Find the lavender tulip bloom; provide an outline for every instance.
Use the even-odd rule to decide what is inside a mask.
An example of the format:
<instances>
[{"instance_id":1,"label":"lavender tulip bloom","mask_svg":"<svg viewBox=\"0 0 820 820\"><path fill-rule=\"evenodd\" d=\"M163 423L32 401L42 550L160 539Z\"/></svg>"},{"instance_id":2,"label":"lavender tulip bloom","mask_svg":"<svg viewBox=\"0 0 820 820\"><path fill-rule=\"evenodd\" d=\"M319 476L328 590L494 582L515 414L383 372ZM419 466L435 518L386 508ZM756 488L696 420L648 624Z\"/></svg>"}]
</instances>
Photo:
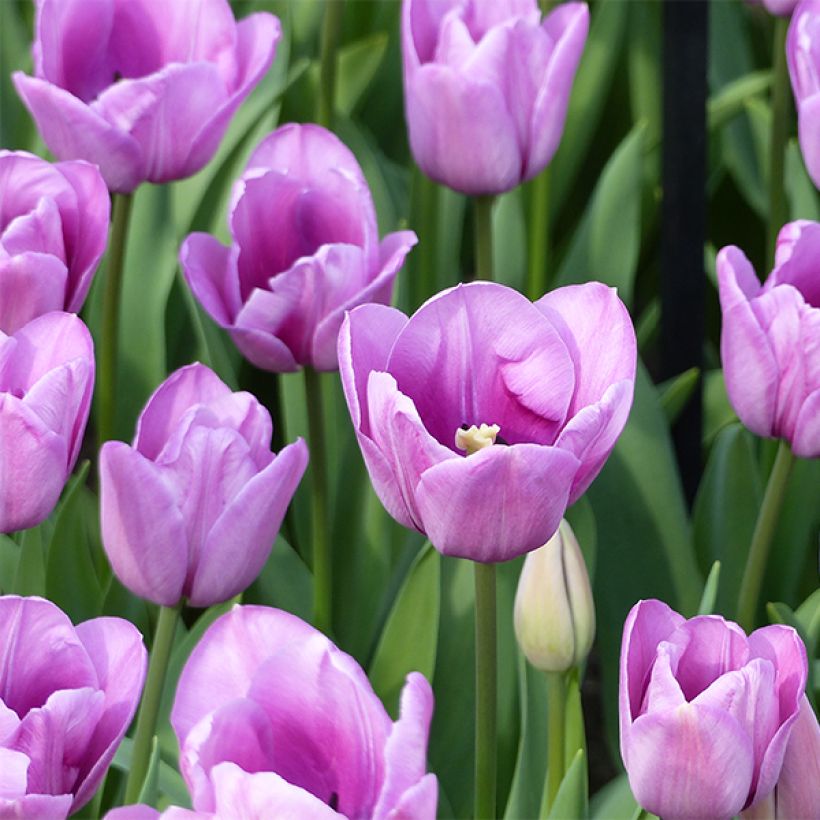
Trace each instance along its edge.
<instances>
[{"instance_id":1,"label":"lavender tulip bloom","mask_svg":"<svg viewBox=\"0 0 820 820\"><path fill-rule=\"evenodd\" d=\"M750 5L761 5L771 14L776 16L785 17L791 15L798 4L799 0L745 0Z\"/></svg>"},{"instance_id":2,"label":"lavender tulip bloom","mask_svg":"<svg viewBox=\"0 0 820 820\"><path fill-rule=\"evenodd\" d=\"M191 655L181 675L171 718L180 746L181 769L192 796L197 816L349 817L374 819L406 817L424 820L436 817L437 779L426 772L426 749L434 696L423 675L411 672L401 696L401 717L393 724L355 659L337 649L323 634L286 612L265 607L236 606L210 626ZM247 814L236 810L239 805L247 807Z\"/></svg>"},{"instance_id":3,"label":"lavender tulip bloom","mask_svg":"<svg viewBox=\"0 0 820 820\"><path fill-rule=\"evenodd\" d=\"M142 690L146 664L146 653L140 634L133 625L119 618L96 618L74 627L60 608L41 598L0 597L0 698L0 817L64 818L87 803L94 794L132 718Z\"/></svg>"},{"instance_id":4,"label":"lavender tulip bloom","mask_svg":"<svg viewBox=\"0 0 820 820\"><path fill-rule=\"evenodd\" d=\"M94 380L94 353L91 335L80 319L72 314L53 312L35 319L9 337L0 331L0 532L6 533L34 526L44 520L53 509L77 459L89 413Z\"/></svg>"},{"instance_id":5,"label":"lavender tulip bloom","mask_svg":"<svg viewBox=\"0 0 820 820\"><path fill-rule=\"evenodd\" d=\"M812 458L820 456L820 280L817 276L817 259L820 252L820 223L801 221L785 225L778 236L775 267L762 287L744 253L734 246L723 248L716 259L723 321L721 353L728 394L734 408L744 425L757 435L787 439L797 457Z\"/></svg>"},{"instance_id":6,"label":"lavender tulip bloom","mask_svg":"<svg viewBox=\"0 0 820 820\"><path fill-rule=\"evenodd\" d=\"M561 140L571 87L588 33L589 15L585 3L568 3L557 7L542 22L536 0L403 0L402 43L406 118L412 152L418 165L432 179L467 194L499 194L538 174L551 160Z\"/></svg>"},{"instance_id":7,"label":"lavender tulip bloom","mask_svg":"<svg viewBox=\"0 0 820 820\"><path fill-rule=\"evenodd\" d=\"M132 192L142 181L163 182L188 177L202 168L213 156L234 112L270 67L280 32L279 20L267 13L254 14L237 24L227 0L188 0L170 3L165 0L36 0L36 27L33 49L35 78L17 71L13 76L15 86L35 120L46 145L59 159L85 159L98 165L111 191Z\"/></svg>"},{"instance_id":8,"label":"lavender tulip bloom","mask_svg":"<svg viewBox=\"0 0 820 820\"><path fill-rule=\"evenodd\" d=\"M806 650L793 628L777 625L758 629L747 638L739 626L718 616L700 616L688 621L658 600L639 601L629 613L624 628L620 662L620 750L633 794L642 807L666 819L691 818L727 819L766 797L776 785L791 732L797 720L807 678Z\"/></svg>"},{"instance_id":9,"label":"lavender tulip bloom","mask_svg":"<svg viewBox=\"0 0 820 820\"><path fill-rule=\"evenodd\" d=\"M100 452L100 494L102 539L113 570L122 583L136 595L164 606L174 606L185 596L192 606L205 607L226 600L245 589L257 577L269 554L288 505L306 467L308 450L301 438L275 455L270 450L272 427L269 413L248 392L233 393L209 368L197 363L174 372L153 394L139 417L133 447L121 442L106 442Z\"/></svg>"},{"instance_id":10,"label":"lavender tulip bloom","mask_svg":"<svg viewBox=\"0 0 820 820\"><path fill-rule=\"evenodd\" d=\"M623 428L631 406L636 368L636 340L628 312L613 290L599 283L560 288L533 303L512 289L494 283L478 282L447 290L427 301L411 318L392 308L366 305L349 313L339 337L339 360L344 391L367 468L376 491L389 513L403 525L423 531L440 552L485 562L504 561L545 544L557 529L566 507L576 500L598 474Z\"/></svg>"},{"instance_id":11,"label":"lavender tulip bloom","mask_svg":"<svg viewBox=\"0 0 820 820\"><path fill-rule=\"evenodd\" d=\"M49 163L29 153L0 151L0 330L7 334L13 333L38 316L54 310L79 311L84 301L97 265L105 249L109 223L110 199L104 182L97 168L84 162Z\"/></svg>"},{"instance_id":12,"label":"lavender tulip bloom","mask_svg":"<svg viewBox=\"0 0 820 820\"><path fill-rule=\"evenodd\" d=\"M820 188L820 0L803 0L794 11L787 35L786 51L789 70L798 116L798 136L802 154L809 174L816 186Z\"/></svg>"},{"instance_id":13,"label":"lavender tulip bloom","mask_svg":"<svg viewBox=\"0 0 820 820\"><path fill-rule=\"evenodd\" d=\"M287 125L273 132L259 145L233 190L230 225L234 245L227 249L209 234L197 233L188 237L181 248L180 261L188 283L208 314L229 332L242 353L258 367L275 372L293 371L306 364L321 370L336 370L336 341L345 311L366 302L389 303L396 274L417 237L410 231L391 233L379 244L375 210L368 186L354 155L330 132L316 125Z\"/></svg>"}]
</instances>

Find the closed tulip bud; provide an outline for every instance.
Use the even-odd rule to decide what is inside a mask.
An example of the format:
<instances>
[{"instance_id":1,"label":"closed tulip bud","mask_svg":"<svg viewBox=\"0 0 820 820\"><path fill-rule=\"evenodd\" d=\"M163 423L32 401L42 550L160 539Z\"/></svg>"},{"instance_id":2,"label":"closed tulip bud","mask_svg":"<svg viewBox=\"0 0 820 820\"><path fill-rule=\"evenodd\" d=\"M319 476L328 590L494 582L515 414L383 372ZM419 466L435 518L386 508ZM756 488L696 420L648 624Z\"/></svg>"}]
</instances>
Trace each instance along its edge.
<instances>
[{"instance_id":1,"label":"closed tulip bud","mask_svg":"<svg viewBox=\"0 0 820 820\"><path fill-rule=\"evenodd\" d=\"M565 671L582 662L591 648L595 631L595 612L587 569L577 540L568 522L563 519L558 530L544 546L528 554L520 577L515 602L514 623L517 639L522 650L531 664L542 671L555 672Z\"/></svg>"}]
</instances>

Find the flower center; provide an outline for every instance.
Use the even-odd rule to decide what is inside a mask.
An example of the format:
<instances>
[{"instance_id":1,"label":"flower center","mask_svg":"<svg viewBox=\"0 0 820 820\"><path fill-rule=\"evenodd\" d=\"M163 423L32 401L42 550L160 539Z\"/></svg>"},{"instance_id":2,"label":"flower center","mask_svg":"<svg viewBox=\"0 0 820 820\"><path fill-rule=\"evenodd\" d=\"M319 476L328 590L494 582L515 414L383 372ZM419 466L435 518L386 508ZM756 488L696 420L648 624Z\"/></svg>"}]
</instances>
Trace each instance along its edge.
<instances>
[{"instance_id":1,"label":"flower center","mask_svg":"<svg viewBox=\"0 0 820 820\"><path fill-rule=\"evenodd\" d=\"M499 424L488 425L483 423L479 426L473 425L469 427L465 424L455 432L455 445L458 449L466 452L467 457L479 451L496 443L496 439L500 430Z\"/></svg>"}]
</instances>

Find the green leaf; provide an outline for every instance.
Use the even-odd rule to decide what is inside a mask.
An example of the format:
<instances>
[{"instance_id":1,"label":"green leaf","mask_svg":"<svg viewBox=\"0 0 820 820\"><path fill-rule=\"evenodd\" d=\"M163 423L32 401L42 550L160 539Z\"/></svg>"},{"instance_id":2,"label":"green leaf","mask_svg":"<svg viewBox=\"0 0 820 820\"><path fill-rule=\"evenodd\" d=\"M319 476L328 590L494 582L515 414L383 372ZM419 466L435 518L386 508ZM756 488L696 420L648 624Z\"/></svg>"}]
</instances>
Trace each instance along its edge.
<instances>
[{"instance_id":1,"label":"green leaf","mask_svg":"<svg viewBox=\"0 0 820 820\"><path fill-rule=\"evenodd\" d=\"M698 609L698 615L708 615L714 612L716 598L718 589L721 565L719 561L715 561L705 583L700 605Z\"/></svg>"},{"instance_id":2,"label":"green leaf","mask_svg":"<svg viewBox=\"0 0 820 820\"><path fill-rule=\"evenodd\" d=\"M626 773L620 775L608 783L593 796L590 807L592 820L632 820L638 807L630 789Z\"/></svg>"},{"instance_id":3,"label":"green leaf","mask_svg":"<svg viewBox=\"0 0 820 820\"><path fill-rule=\"evenodd\" d=\"M767 92L772 83L772 71L767 69L747 74L729 82L712 95L708 101L707 110L708 126L709 130L718 130L727 124L735 117L743 113L746 105L751 99Z\"/></svg>"},{"instance_id":4,"label":"green leaf","mask_svg":"<svg viewBox=\"0 0 820 820\"><path fill-rule=\"evenodd\" d=\"M369 676L374 689L392 715L396 715L401 690L408 672L420 671L428 680L432 679L435 666L440 610L440 555L428 542L416 558L398 595L382 632L369 672Z\"/></svg>"},{"instance_id":5,"label":"green leaf","mask_svg":"<svg viewBox=\"0 0 820 820\"><path fill-rule=\"evenodd\" d=\"M733 423L719 433L712 448L698 491L693 508L693 525L695 545L702 566L709 566L718 560L722 568L722 577L714 607L715 611L732 616L735 612L742 576L757 515L762 498L763 488L755 453L755 438L739 424Z\"/></svg>"},{"instance_id":6,"label":"green leaf","mask_svg":"<svg viewBox=\"0 0 820 820\"><path fill-rule=\"evenodd\" d=\"M45 556L47 537L44 531L44 523L36 527L24 531L20 536L19 559L13 589L16 594L23 596L45 596L46 592L45 569Z\"/></svg>"},{"instance_id":7,"label":"green leaf","mask_svg":"<svg viewBox=\"0 0 820 820\"><path fill-rule=\"evenodd\" d=\"M378 32L372 35L345 46L339 50L336 83L336 108L347 116L352 113L369 88L383 63L389 40L387 32Z\"/></svg>"},{"instance_id":8,"label":"green leaf","mask_svg":"<svg viewBox=\"0 0 820 820\"><path fill-rule=\"evenodd\" d=\"M274 606L292 613L307 621L311 620L313 607L313 589L312 574L301 558L280 534L276 541L260 574L243 596L243 602Z\"/></svg>"},{"instance_id":9,"label":"green leaf","mask_svg":"<svg viewBox=\"0 0 820 820\"><path fill-rule=\"evenodd\" d=\"M578 749L562 781L548 815L553 820L560 820L568 818L586 818L588 814L588 787L586 757L583 749Z\"/></svg>"},{"instance_id":10,"label":"green leaf","mask_svg":"<svg viewBox=\"0 0 820 820\"><path fill-rule=\"evenodd\" d=\"M820 220L820 204L817 190L807 173L800 148L796 140L791 140L787 146L786 153L784 186L789 200L791 220L806 219L816 221Z\"/></svg>"},{"instance_id":11,"label":"green leaf","mask_svg":"<svg viewBox=\"0 0 820 820\"><path fill-rule=\"evenodd\" d=\"M716 369L704 373L704 423L703 438L704 444L711 444L723 428L732 423L737 421L737 417L730 403L726 389L722 369Z\"/></svg>"},{"instance_id":12,"label":"green leaf","mask_svg":"<svg viewBox=\"0 0 820 820\"><path fill-rule=\"evenodd\" d=\"M669 424L673 425L692 395L699 381L700 371L698 367L693 367L659 385L658 386L660 402Z\"/></svg>"},{"instance_id":13,"label":"green leaf","mask_svg":"<svg viewBox=\"0 0 820 820\"><path fill-rule=\"evenodd\" d=\"M102 549L99 532L99 513L97 500L85 486L89 470L89 462L85 461L69 482L57 511L54 530L49 548L46 569L46 583L47 597L56 604L76 623L96 617L101 613L103 591L97 571L97 559Z\"/></svg>"},{"instance_id":14,"label":"green leaf","mask_svg":"<svg viewBox=\"0 0 820 820\"><path fill-rule=\"evenodd\" d=\"M139 793L137 801L138 803L156 807L159 794L159 773L160 757L158 739L154 735L151 745L151 753L145 778Z\"/></svg>"},{"instance_id":15,"label":"green leaf","mask_svg":"<svg viewBox=\"0 0 820 820\"><path fill-rule=\"evenodd\" d=\"M814 590L796 610L795 615L805 631L810 647L816 647L820 638L820 589Z\"/></svg>"},{"instance_id":16,"label":"green leaf","mask_svg":"<svg viewBox=\"0 0 820 820\"><path fill-rule=\"evenodd\" d=\"M158 791L167 798L171 804L184 808L190 807L191 801L187 788L180 774L174 768L161 759L158 764ZM124 737L116 751L111 766L127 774L130 770L133 751L133 739L129 737Z\"/></svg>"}]
</instances>

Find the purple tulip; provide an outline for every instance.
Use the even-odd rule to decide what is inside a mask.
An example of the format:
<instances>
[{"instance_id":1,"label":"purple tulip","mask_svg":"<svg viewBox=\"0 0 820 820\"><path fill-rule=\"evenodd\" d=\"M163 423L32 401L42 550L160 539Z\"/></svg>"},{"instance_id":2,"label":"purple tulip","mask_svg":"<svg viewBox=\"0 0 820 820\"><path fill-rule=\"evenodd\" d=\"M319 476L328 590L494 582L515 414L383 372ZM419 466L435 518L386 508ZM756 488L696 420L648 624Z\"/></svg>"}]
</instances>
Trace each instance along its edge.
<instances>
[{"instance_id":1,"label":"purple tulip","mask_svg":"<svg viewBox=\"0 0 820 820\"><path fill-rule=\"evenodd\" d=\"M307 465L307 449L301 438L275 455L270 450L272 427L270 415L250 393L233 393L209 368L196 363L176 371L154 392L139 417L133 446L113 441L104 444L100 454L101 527L104 546L116 576L132 593L161 605L174 606L185 596L192 606L206 607L226 600L245 589L257 576L268 557L288 505Z\"/></svg>"},{"instance_id":2,"label":"purple tulip","mask_svg":"<svg viewBox=\"0 0 820 820\"><path fill-rule=\"evenodd\" d=\"M35 319L9 337L0 330L0 532L7 533L34 526L44 520L53 509L77 459L89 413L95 373L93 343L87 328L77 316L53 311Z\"/></svg>"},{"instance_id":3,"label":"purple tulip","mask_svg":"<svg viewBox=\"0 0 820 820\"><path fill-rule=\"evenodd\" d=\"M499 194L538 174L551 160L561 139L572 84L588 33L589 13L585 3L561 4L542 21L536 0L404 0L402 23L405 105L411 150L418 165L432 179L467 194Z\"/></svg>"},{"instance_id":4,"label":"purple tulip","mask_svg":"<svg viewBox=\"0 0 820 820\"><path fill-rule=\"evenodd\" d=\"M271 65L280 30L278 19L267 13L254 14L237 24L227 0L188 0L170 3L165 0L36 0L36 37L33 47L35 78L16 71L13 76L15 86L35 120L46 145L59 159L85 159L98 165L111 191L132 192L142 181L165 182L190 176L210 161L235 111Z\"/></svg>"},{"instance_id":5,"label":"purple tulip","mask_svg":"<svg viewBox=\"0 0 820 820\"><path fill-rule=\"evenodd\" d=\"M787 35L786 52L798 117L798 133L801 150L809 174L816 186L820 188L820 0L802 0L794 11Z\"/></svg>"},{"instance_id":6,"label":"purple tulip","mask_svg":"<svg viewBox=\"0 0 820 820\"><path fill-rule=\"evenodd\" d=\"M336 648L324 635L287 612L259 606L236 606L210 626L190 656L180 678L171 718L179 742L181 769L199 816L298 817L401 818L434 819L437 801L437 779L426 772L426 750L434 697L423 675L410 673L401 697L401 717L393 724L355 659ZM239 803L248 807L247 814L236 810Z\"/></svg>"},{"instance_id":7,"label":"purple tulip","mask_svg":"<svg viewBox=\"0 0 820 820\"><path fill-rule=\"evenodd\" d=\"M801 221L785 225L778 236L775 267L762 287L744 253L734 246L723 248L716 259L723 321L721 351L725 380L731 403L744 425L757 435L787 439L797 457L812 458L820 456L820 279L817 275L817 260L820 253L820 223Z\"/></svg>"},{"instance_id":8,"label":"purple tulip","mask_svg":"<svg viewBox=\"0 0 820 820\"><path fill-rule=\"evenodd\" d=\"M64 818L87 803L94 794L132 718L142 690L147 655L139 631L131 624L119 618L101 617L82 623L75 628L59 607L41 598L0 597L0 736L0 817Z\"/></svg>"},{"instance_id":9,"label":"purple tulip","mask_svg":"<svg viewBox=\"0 0 820 820\"><path fill-rule=\"evenodd\" d=\"M620 657L620 727L621 753L634 797L643 808L669 820L680 818L728 819L766 797L775 788L791 731L797 720L807 678L806 650L793 628L777 625L758 629L747 638L739 626L718 616L701 616L687 620L658 600L637 603L626 618Z\"/></svg>"},{"instance_id":10,"label":"purple tulip","mask_svg":"<svg viewBox=\"0 0 820 820\"><path fill-rule=\"evenodd\" d=\"M762 5L769 13L776 16L785 17L791 15L798 4L799 0L746 0L747 4L755 6Z\"/></svg>"},{"instance_id":11,"label":"purple tulip","mask_svg":"<svg viewBox=\"0 0 820 820\"><path fill-rule=\"evenodd\" d=\"M7 334L14 333L30 320L53 310L79 311L84 301L97 265L105 249L109 224L110 200L106 186L97 168L84 162L49 163L29 153L0 151L0 330Z\"/></svg>"},{"instance_id":12,"label":"purple tulip","mask_svg":"<svg viewBox=\"0 0 820 820\"><path fill-rule=\"evenodd\" d=\"M227 329L244 356L260 368L276 372L294 371L307 364L319 370L336 370L336 341L345 311L367 302L389 303L395 277L417 236L409 230L389 234L379 243L376 215L369 188L355 157L334 134L316 125L290 125L279 128L260 143L233 191L229 222L234 245L228 249L207 233L191 234L182 245L180 259L187 281L204 308L219 325Z\"/></svg>"},{"instance_id":13,"label":"purple tulip","mask_svg":"<svg viewBox=\"0 0 820 820\"><path fill-rule=\"evenodd\" d=\"M447 290L429 300L410 318L390 307L367 305L350 312L339 336L339 360L344 391L370 477L384 506L401 524L423 531L440 552L485 562L504 561L545 544L557 529L566 507L576 500L598 474L623 428L631 406L636 368L636 341L629 314L613 289L597 283L560 288L533 303L512 289L494 283L478 282Z\"/></svg>"}]
</instances>

